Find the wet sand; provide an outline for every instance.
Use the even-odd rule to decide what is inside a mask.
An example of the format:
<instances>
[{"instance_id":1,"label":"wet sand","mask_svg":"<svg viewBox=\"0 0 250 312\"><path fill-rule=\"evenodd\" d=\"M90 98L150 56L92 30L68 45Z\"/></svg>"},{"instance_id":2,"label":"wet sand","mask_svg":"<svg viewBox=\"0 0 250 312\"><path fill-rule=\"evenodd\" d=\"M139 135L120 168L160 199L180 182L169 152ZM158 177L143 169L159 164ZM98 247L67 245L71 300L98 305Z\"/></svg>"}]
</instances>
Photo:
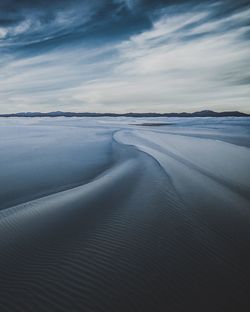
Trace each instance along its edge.
<instances>
[{"instance_id":1,"label":"wet sand","mask_svg":"<svg viewBox=\"0 0 250 312\"><path fill-rule=\"evenodd\" d=\"M0 121L1 140L0 145L0 311L7 311L152 311L249 311L250 305L250 178L249 121L237 119L237 127L234 119L209 119L201 124L197 121L175 120L175 126L149 127L131 126L139 120L103 118L92 119L84 118L78 120L59 118L54 120L40 119ZM234 143L240 137L240 144Z\"/></svg>"}]
</instances>

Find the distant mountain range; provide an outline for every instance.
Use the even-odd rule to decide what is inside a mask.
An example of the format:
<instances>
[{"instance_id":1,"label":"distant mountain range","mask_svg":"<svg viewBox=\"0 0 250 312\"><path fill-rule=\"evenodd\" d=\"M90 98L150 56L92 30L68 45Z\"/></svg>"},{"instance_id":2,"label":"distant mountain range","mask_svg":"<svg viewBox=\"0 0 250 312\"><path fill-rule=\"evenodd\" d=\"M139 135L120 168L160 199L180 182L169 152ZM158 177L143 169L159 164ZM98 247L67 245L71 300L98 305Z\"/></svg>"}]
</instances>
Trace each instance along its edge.
<instances>
[{"instance_id":1,"label":"distant mountain range","mask_svg":"<svg viewBox=\"0 0 250 312\"><path fill-rule=\"evenodd\" d=\"M236 111L216 112L209 110L205 110L192 113L188 113L184 112L180 113L125 113L121 114L113 113L93 113L85 112L81 113L73 112L62 112L60 111L44 113L38 112L26 112L7 114L0 114L0 117L250 117L250 114L248 114Z\"/></svg>"}]
</instances>

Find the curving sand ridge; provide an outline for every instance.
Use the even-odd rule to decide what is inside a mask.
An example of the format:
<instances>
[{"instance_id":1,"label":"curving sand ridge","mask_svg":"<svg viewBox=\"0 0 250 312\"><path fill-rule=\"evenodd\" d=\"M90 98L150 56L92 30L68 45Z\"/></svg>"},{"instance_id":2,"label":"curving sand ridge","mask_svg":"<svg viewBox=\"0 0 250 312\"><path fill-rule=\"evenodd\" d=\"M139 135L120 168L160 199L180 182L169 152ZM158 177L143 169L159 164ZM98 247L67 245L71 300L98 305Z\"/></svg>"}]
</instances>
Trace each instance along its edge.
<instances>
[{"instance_id":1,"label":"curving sand ridge","mask_svg":"<svg viewBox=\"0 0 250 312\"><path fill-rule=\"evenodd\" d=\"M175 129L164 126L156 128L131 126L131 120L117 120L101 118L94 120L39 120L33 124L21 123L13 125L3 126L5 152L0 157L0 164L6 164L0 175L1 190L0 233L0 311L199 311L248 311L250 306L250 272L249 268L250 212L249 208L250 196L250 153L249 148L229 143L228 124L214 132L216 121L205 129L194 123L187 125L180 119ZM244 120L243 125L237 133L243 143L248 139L243 132L249 129ZM7 149L14 166L13 171L7 162ZM190 128L196 134L182 135L182 131L188 132ZM213 139L213 135L222 137L220 141Z\"/></svg>"}]
</instances>

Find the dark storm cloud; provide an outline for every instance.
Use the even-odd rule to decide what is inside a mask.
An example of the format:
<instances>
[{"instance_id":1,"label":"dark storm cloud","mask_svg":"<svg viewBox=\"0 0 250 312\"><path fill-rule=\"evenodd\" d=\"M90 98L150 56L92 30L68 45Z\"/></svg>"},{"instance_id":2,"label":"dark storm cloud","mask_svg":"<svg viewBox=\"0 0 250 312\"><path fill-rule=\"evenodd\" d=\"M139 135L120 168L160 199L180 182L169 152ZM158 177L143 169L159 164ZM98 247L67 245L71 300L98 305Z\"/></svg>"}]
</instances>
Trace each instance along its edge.
<instances>
[{"instance_id":1,"label":"dark storm cloud","mask_svg":"<svg viewBox=\"0 0 250 312\"><path fill-rule=\"evenodd\" d=\"M84 40L102 40L116 40L123 39L132 35L150 28L152 25L152 19L160 13L162 9L173 8L168 14L175 14L179 12L191 12L196 10L202 6L211 5L211 1L183 0L172 1L168 0L94 0L90 1L86 0L56 0L52 1L44 0L2 0L0 3L0 27L2 28L1 45L6 44L10 49L12 45L22 46L33 48L42 48L40 43L44 43L45 46L52 47L62 43L65 45L71 41ZM227 1L218 2L210 12L209 19L219 19L238 10L241 10L249 5L249 1Z\"/></svg>"}]
</instances>

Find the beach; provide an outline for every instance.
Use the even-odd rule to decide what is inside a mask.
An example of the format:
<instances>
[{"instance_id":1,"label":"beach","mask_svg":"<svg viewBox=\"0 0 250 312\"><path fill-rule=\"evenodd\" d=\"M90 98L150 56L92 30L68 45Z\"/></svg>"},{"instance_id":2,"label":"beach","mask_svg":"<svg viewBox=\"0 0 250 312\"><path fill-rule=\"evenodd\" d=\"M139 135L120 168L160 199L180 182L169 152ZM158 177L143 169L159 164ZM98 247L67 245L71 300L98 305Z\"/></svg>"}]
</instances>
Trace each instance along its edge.
<instances>
[{"instance_id":1,"label":"beach","mask_svg":"<svg viewBox=\"0 0 250 312\"><path fill-rule=\"evenodd\" d=\"M209 118L143 118L115 117L45 118L0 118L0 311L7 311L155 311L249 311L250 307L250 148L250 119L242 117Z\"/></svg>"}]
</instances>

